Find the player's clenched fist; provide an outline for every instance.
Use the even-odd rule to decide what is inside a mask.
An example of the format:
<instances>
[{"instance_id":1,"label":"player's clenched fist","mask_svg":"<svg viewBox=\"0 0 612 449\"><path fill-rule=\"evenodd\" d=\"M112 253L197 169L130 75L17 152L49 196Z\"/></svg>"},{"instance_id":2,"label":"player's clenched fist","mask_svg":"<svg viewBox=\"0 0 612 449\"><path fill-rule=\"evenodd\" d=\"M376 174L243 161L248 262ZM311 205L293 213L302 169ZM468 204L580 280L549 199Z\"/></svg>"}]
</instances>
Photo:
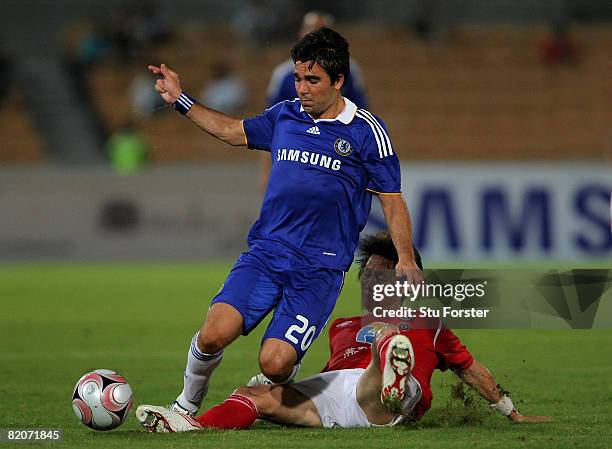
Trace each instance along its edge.
<instances>
[{"instance_id":1,"label":"player's clenched fist","mask_svg":"<svg viewBox=\"0 0 612 449\"><path fill-rule=\"evenodd\" d=\"M182 91L180 85L179 77L177 73L169 69L165 64L161 64L159 67L151 65L147 68L154 74L162 77L155 82L155 89L166 103L173 104L176 102Z\"/></svg>"}]
</instances>

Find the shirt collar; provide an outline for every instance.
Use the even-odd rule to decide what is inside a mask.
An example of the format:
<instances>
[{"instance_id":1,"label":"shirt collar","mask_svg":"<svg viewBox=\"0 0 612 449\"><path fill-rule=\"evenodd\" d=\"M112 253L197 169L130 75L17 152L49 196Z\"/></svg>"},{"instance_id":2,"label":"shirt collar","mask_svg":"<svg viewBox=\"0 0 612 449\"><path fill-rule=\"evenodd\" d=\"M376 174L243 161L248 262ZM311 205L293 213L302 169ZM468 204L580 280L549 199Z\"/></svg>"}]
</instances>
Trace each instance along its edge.
<instances>
[{"instance_id":1,"label":"shirt collar","mask_svg":"<svg viewBox=\"0 0 612 449\"><path fill-rule=\"evenodd\" d=\"M328 119L313 119L314 123L323 122L329 122L338 120L344 124L348 125L353 119L357 111L357 106L351 101L345 97L342 97L345 103L345 107L339 115L334 118ZM300 112L305 112L301 104L300 105Z\"/></svg>"}]
</instances>

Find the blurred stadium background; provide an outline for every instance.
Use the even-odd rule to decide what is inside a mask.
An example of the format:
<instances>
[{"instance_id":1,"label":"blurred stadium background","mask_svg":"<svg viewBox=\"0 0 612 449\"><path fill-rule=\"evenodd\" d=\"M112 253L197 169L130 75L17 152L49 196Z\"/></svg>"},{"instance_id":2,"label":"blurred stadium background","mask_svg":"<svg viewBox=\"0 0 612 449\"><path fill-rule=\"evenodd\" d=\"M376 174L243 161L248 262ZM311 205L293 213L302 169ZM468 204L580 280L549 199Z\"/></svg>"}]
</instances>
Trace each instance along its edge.
<instances>
[{"instance_id":1,"label":"blurred stadium background","mask_svg":"<svg viewBox=\"0 0 612 449\"><path fill-rule=\"evenodd\" d=\"M73 384L83 373L96 368L114 368L130 379L137 401L164 404L176 395L186 347L235 257L246 247L246 232L257 216L262 197L259 154L225 145L204 134L175 112L159 104L145 66L163 61L180 73L184 88L198 98L217 78L229 76L234 84L220 100L238 115L255 115L265 107L267 87L273 67L287 58L304 12L315 9L332 13L363 73L370 110L385 120L402 164L403 187L414 224L415 240L428 267L445 265L611 268L610 196L612 185L612 2L604 0L317 0L149 0L3 0L0 45L0 337L0 427L62 427L69 447L203 447L199 436L151 439L131 420L111 434L90 433L77 422L69 406ZM413 434L398 428L323 432L265 427L248 432L206 434L209 447L283 447L298 440L303 448L412 447L489 448L494 440L508 446L609 448L610 360L600 352L612 341L609 330L570 331L564 330L460 330L459 336L511 391L525 413L554 415L555 424L517 429L498 417L485 417L446 405L452 374L434 376L435 407ZM220 401L258 370L254 353L265 327L233 344L215 378L206 405ZM332 318L358 313L358 286L352 273ZM301 375L317 372L328 357L327 339L322 335L310 350ZM368 231L383 225L381 211L374 206Z\"/></svg>"},{"instance_id":2,"label":"blurred stadium background","mask_svg":"<svg viewBox=\"0 0 612 449\"><path fill-rule=\"evenodd\" d=\"M172 0L145 1L5 0L0 47L0 261L153 260L230 261L244 249L247 229L256 218L261 199L259 161L255 153L231 148L205 135L177 114L159 104L146 69L147 64L164 62L179 72L184 88L197 96L219 76L232 76L242 94L227 101L235 115L255 115L265 107L267 87L273 67L287 58L303 13L317 8L336 15L336 28L346 36L364 75L370 110L386 121L403 165L403 184L415 229L415 241L428 263L499 260L589 262L609 264L612 248L610 228L610 193L612 189L612 3L604 0L422 0L388 1ZM367 229L373 230L384 223L376 206Z\"/></svg>"}]
</instances>

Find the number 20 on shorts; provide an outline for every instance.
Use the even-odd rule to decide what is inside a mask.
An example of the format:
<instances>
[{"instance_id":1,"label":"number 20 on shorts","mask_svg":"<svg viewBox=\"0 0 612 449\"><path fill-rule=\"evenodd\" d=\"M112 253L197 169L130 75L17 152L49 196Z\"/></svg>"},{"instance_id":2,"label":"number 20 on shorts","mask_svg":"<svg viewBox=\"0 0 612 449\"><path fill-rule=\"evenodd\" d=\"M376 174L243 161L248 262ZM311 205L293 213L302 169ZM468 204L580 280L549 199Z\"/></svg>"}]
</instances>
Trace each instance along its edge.
<instances>
[{"instance_id":1,"label":"number 20 on shorts","mask_svg":"<svg viewBox=\"0 0 612 449\"><path fill-rule=\"evenodd\" d=\"M301 326L296 324L289 327L284 336L290 341L295 344L299 344L302 350L306 351L313 341L316 331L316 326L309 326L309 322L307 318L301 315L297 315L296 318L300 323L301 321ZM300 340L300 335L301 337L301 343Z\"/></svg>"}]
</instances>

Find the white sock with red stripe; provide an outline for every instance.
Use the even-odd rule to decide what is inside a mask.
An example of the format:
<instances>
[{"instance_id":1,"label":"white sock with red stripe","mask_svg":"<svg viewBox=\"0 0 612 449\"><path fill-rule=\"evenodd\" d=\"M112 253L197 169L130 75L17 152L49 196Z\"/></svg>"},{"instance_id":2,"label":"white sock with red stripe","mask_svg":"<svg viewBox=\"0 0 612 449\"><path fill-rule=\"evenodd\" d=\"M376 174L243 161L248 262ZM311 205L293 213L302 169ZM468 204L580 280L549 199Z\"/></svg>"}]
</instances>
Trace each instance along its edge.
<instances>
[{"instance_id":1,"label":"white sock with red stripe","mask_svg":"<svg viewBox=\"0 0 612 449\"><path fill-rule=\"evenodd\" d=\"M209 382L213 372L221 362L223 355L223 350L213 354L205 354L197 347L198 331L193 338L188 353L187 363L184 374L184 387L181 393L176 400L181 407L191 412L197 412L204 397L208 390Z\"/></svg>"},{"instance_id":2,"label":"white sock with red stripe","mask_svg":"<svg viewBox=\"0 0 612 449\"><path fill-rule=\"evenodd\" d=\"M223 429L245 429L251 426L257 418L258 414L257 408L255 404L249 397L238 394L232 394L222 403L212 408L195 419L204 427Z\"/></svg>"}]
</instances>

